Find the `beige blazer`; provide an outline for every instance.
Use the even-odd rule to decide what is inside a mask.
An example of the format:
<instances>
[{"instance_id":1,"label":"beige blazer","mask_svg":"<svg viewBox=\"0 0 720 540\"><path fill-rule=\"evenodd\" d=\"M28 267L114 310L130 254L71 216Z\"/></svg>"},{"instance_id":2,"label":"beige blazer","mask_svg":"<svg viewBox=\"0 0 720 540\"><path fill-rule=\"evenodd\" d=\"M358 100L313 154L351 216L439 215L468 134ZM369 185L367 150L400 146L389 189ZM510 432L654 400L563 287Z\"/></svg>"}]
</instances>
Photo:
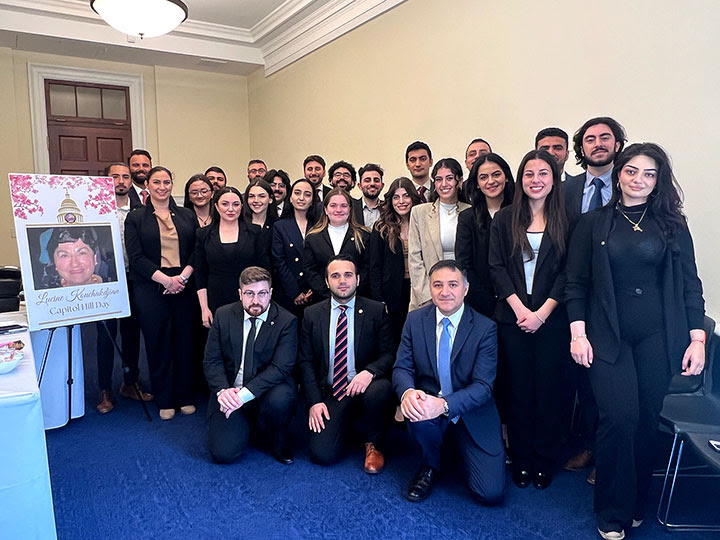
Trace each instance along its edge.
<instances>
[{"instance_id":1,"label":"beige blazer","mask_svg":"<svg viewBox=\"0 0 720 540\"><path fill-rule=\"evenodd\" d=\"M413 207L411 211L408 235L408 265L411 284L411 294L409 311L416 309L431 299L428 273L431 267L441 259L443 253L440 236L440 219L438 211L439 202L435 201ZM470 207L468 203L458 202L458 213Z\"/></svg>"}]
</instances>

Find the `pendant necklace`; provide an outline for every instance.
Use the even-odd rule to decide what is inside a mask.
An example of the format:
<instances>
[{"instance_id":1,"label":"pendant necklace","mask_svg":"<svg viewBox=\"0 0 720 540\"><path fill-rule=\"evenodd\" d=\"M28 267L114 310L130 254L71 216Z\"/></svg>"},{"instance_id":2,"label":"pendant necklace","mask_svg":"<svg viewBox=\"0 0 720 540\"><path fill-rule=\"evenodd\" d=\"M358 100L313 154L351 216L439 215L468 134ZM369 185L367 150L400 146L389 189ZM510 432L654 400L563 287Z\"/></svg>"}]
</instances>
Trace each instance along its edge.
<instances>
[{"instance_id":1,"label":"pendant necklace","mask_svg":"<svg viewBox=\"0 0 720 540\"><path fill-rule=\"evenodd\" d=\"M643 232L643 229L639 226L645 216L647 211L647 205L641 216L637 222L631 220L628 216L623 210L620 205L620 203L616 203L616 208L625 218L629 223L633 225L632 230L636 232Z\"/></svg>"}]
</instances>

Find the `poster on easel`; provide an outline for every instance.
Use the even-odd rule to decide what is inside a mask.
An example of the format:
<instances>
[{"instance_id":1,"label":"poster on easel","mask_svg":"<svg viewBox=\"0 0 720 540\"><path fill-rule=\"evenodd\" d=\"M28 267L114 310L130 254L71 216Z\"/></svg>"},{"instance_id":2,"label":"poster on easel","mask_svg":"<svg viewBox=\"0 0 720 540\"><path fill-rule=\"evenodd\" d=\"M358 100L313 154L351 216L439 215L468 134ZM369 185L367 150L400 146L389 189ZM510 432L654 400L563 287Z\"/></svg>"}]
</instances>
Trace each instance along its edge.
<instances>
[{"instance_id":1,"label":"poster on easel","mask_svg":"<svg viewBox=\"0 0 720 540\"><path fill-rule=\"evenodd\" d=\"M117 216L114 190L112 177L100 177L25 174L10 173L9 178L10 190L29 326L32 331L129 316L130 312L120 230Z\"/></svg>"}]
</instances>

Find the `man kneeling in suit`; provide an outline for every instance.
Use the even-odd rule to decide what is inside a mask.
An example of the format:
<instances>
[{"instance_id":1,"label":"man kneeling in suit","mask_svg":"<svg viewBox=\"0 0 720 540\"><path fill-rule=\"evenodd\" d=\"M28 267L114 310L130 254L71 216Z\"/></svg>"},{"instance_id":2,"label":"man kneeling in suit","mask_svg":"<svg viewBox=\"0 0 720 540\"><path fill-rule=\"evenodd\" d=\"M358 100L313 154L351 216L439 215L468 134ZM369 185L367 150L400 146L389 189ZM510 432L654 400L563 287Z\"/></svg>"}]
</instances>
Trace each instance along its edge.
<instances>
[{"instance_id":1,"label":"man kneeling in suit","mask_svg":"<svg viewBox=\"0 0 720 540\"><path fill-rule=\"evenodd\" d=\"M271 274L261 267L248 267L240 275L240 301L222 307L217 310L208 335L204 360L204 371L212 393L208 407L209 427L209 449L214 460L219 463L231 463L238 459L248 446L250 424L256 422L268 437L274 458L284 464L293 464L293 456L286 444L286 433L297 402L297 391L291 376L297 353L297 318L271 300Z\"/></svg>"},{"instance_id":2,"label":"man kneeling in suit","mask_svg":"<svg viewBox=\"0 0 720 540\"><path fill-rule=\"evenodd\" d=\"M347 433L353 420L357 420L365 436L365 472L372 474L381 472L384 466L384 457L379 448L383 436L388 427L396 403L389 376L393 361L393 343L387 314L382 303L356 296L359 280L355 263L348 255L338 255L329 262L326 269L326 281L332 297L305 309L302 326L299 359L303 389L309 405L310 453L314 462L325 465L338 461L342 457Z\"/></svg>"},{"instance_id":3,"label":"man kneeling in suit","mask_svg":"<svg viewBox=\"0 0 720 540\"><path fill-rule=\"evenodd\" d=\"M408 314L393 371L394 388L401 400L401 411L408 421L408 430L422 449L422 463L410 485L407 496L410 501L417 502L426 499L430 494L440 466L442 442L448 437L455 442L461 455L469 487L484 504L497 504L502 501L504 490L505 459L499 418L492 393L497 361L497 332L495 323L463 303L468 290L467 277L454 260L441 260L432 267L429 273L432 303Z\"/></svg>"}]
</instances>

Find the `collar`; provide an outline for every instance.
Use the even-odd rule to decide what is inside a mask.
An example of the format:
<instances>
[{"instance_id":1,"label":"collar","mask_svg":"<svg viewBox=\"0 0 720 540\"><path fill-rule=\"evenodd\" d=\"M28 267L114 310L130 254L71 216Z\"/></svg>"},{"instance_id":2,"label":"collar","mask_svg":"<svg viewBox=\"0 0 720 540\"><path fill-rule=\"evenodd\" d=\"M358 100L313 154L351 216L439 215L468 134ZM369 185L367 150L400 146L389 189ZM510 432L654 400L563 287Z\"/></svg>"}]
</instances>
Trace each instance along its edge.
<instances>
[{"instance_id":1,"label":"collar","mask_svg":"<svg viewBox=\"0 0 720 540\"><path fill-rule=\"evenodd\" d=\"M357 297L355 294L345 305L347 306L349 311L354 311L355 307L355 301ZM334 297L331 297L331 310L333 310L337 308L341 305Z\"/></svg>"},{"instance_id":2,"label":"collar","mask_svg":"<svg viewBox=\"0 0 720 540\"><path fill-rule=\"evenodd\" d=\"M372 207L368 206L364 197L361 197L361 201L363 210L365 209L372 210L379 210L381 202L380 198L376 199L376 205Z\"/></svg>"},{"instance_id":3,"label":"collar","mask_svg":"<svg viewBox=\"0 0 720 540\"><path fill-rule=\"evenodd\" d=\"M262 322L266 322L267 320L268 315L270 307L270 305L269 305L267 310L264 311L261 315L257 316L257 319L261 320ZM244 319L244 321L248 320L253 316L243 309Z\"/></svg>"},{"instance_id":4,"label":"collar","mask_svg":"<svg viewBox=\"0 0 720 540\"><path fill-rule=\"evenodd\" d=\"M464 312L465 305L463 303L460 308L453 314L447 317L449 319L453 327L453 328L457 329ZM436 325L440 325L443 318L445 318L446 316L441 313L437 306L435 310L436 316Z\"/></svg>"},{"instance_id":5,"label":"collar","mask_svg":"<svg viewBox=\"0 0 720 540\"><path fill-rule=\"evenodd\" d=\"M604 186L607 187L611 185L611 177L613 168L611 167L608 171L599 177L603 183ZM585 188L587 188L592 184L592 180L596 177L586 171Z\"/></svg>"}]
</instances>

